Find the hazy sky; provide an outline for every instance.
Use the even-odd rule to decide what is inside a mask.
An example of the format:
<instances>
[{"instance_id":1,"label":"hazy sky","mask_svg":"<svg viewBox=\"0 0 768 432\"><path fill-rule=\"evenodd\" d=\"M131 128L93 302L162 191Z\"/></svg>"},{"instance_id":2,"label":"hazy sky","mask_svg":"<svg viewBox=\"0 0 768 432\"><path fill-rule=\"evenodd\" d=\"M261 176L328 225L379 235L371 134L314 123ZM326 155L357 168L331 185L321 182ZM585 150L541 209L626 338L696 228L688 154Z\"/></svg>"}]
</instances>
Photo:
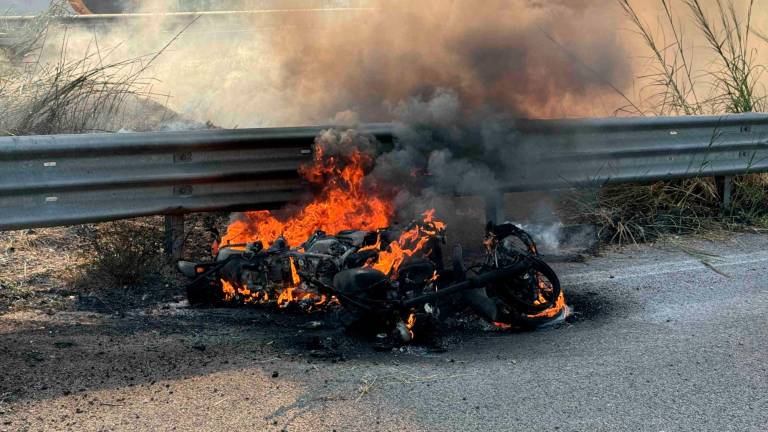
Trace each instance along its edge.
<instances>
[{"instance_id":1,"label":"hazy sky","mask_svg":"<svg viewBox=\"0 0 768 432\"><path fill-rule=\"evenodd\" d=\"M5 13L9 12L18 13L31 13L38 12L45 9L50 4L50 0L0 0L0 12Z\"/></svg>"}]
</instances>

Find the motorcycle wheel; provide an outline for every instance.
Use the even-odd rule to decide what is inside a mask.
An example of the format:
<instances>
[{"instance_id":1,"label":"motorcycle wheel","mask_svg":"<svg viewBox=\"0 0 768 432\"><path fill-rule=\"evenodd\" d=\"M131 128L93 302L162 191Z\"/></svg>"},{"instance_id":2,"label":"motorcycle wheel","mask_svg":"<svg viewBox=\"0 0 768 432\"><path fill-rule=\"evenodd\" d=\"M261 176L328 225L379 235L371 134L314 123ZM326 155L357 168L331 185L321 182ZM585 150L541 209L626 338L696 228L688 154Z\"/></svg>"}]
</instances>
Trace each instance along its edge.
<instances>
[{"instance_id":1,"label":"motorcycle wheel","mask_svg":"<svg viewBox=\"0 0 768 432\"><path fill-rule=\"evenodd\" d=\"M496 299L503 313L499 314L501 324L516 324L521 322L534 323L551 320L560 314L565 305L564 299L559 280L554 270L539 258L527 257L530 261L530 270L524 274L511 280L500 281L487 287L487 293L489 297Z\"/></svg>"}]
</instances>

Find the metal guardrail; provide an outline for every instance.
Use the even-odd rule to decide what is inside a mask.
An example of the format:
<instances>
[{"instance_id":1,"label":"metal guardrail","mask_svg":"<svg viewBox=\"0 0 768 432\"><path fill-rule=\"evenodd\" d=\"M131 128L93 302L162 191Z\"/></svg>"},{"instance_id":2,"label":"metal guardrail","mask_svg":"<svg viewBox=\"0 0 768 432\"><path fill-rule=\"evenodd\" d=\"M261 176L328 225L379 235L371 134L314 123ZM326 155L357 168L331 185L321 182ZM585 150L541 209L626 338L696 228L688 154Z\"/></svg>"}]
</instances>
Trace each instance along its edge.
<instances>
[{"instance_id":1,"label":"metal guardrail","mask_svg":"<svg viewBox=\"0 0 768 432\"><path fill-rule=\"evenodd\" d=\"M726 176L756 172L768 172L768 114L742 114L741 115L619 118L572 120L523 120L516 122L514 130L514 151L500 157L508 159L504 165L514 167L505 178L508 191L560 188L574 186L598 186L613 183L653 181L687 177Z\"/></svg>"},{"instance_id":2,"label":"metal guardrail","mask_svg":"<svg viewBox=\"0 0 768 432\"><path fill-rule=\"evenodd\" d=\"M178 214L200 211L275 207L301 196L304 190L297 173L298 167L311 159L314 139L323 127L300 128L224 130L208 130L173 132L10 137L0 139L0 230L74 224L159 214ZM366 131L386 139L376 125L371 125Z\"/></svg>"},{"instance_id":3,"label":"metal guardrail","mask_svg":"<svg viewBox=\"0 0 768 432\"><path fill-rule=\"evenodd\" d=\"M180 214L199 211L271 208L299 198L304 190L295 170L310 158L314 138L323 127L293 128L17 137L0 137L0 230L83 223L159 214ZM509 134L514 144L499 153L500 166L513 167L498 174L504 179L507 191L541 190L578 186L599 186L610 183L704 176L725 176L754 172L768 172L768 115L748 114L720 117L696 117L517 121ZM381 140L391 140L395 132L391 124L374 124L361 128Z\"/></svg>"}]
</instances>

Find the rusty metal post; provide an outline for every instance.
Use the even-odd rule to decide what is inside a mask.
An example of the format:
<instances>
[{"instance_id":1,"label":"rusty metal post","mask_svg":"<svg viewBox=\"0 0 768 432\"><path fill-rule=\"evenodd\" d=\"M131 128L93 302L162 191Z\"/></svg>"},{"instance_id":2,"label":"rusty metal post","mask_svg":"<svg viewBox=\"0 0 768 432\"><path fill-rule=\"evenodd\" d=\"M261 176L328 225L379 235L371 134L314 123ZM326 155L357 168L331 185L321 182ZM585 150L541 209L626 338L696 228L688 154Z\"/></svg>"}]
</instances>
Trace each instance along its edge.
<instances>
[{"instance_id":1,"label":"rusty metal post","mask_svg":"<svg viewBox=\"0 0 768 432\"><path fill-rule=\"evenodd\" d=\"M165 218L165 247L166 255L173 261L177 261L182 258L185 238L184 225L184 215L167 215Z\"/></svg>"},{"instance_id":2,"label":"rusty metal post","mask_svg":"<svg viewBox=\"0 0 768 432\"><path fill-rule=\"evenodd\" d=\"M732 202L732 176L715 176L715 182L717 189L717 191L721 201L721 207L724 209L730 209Z\"/></svg>"}]
</instances>

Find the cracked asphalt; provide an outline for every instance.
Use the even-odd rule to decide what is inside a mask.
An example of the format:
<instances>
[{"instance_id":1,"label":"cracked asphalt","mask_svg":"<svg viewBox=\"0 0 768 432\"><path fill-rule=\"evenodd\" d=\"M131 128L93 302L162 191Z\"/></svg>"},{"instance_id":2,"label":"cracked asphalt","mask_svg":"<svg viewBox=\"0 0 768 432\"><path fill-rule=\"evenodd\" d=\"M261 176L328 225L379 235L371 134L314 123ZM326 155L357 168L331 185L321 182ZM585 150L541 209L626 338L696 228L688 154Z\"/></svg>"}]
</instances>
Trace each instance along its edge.
<instances>
[{"instance_id":1,"label":"cracked asphalt","mask_svg":"<svg viewBox=\"0 0 768 432\"><path fill-rule=\"evenodd\" d=\"M685 238L660 244L615 249L585 263L557 265L575 315L568 323L536 332L508 333L472 327L458 330L444 354L417 348L377 354L364 342L342 337L329 329L309 330L304 325L308 319L261 310L189 310L171 305L123 314L16 312L0 316L0 431L141 431L145 430L210 431L516 431L767 431L768 421L768 236L746 233L715 242ZM327 338L333 340L340 355L332 358L315 358L310 347Z\"/></svg>"}]
</instances>

